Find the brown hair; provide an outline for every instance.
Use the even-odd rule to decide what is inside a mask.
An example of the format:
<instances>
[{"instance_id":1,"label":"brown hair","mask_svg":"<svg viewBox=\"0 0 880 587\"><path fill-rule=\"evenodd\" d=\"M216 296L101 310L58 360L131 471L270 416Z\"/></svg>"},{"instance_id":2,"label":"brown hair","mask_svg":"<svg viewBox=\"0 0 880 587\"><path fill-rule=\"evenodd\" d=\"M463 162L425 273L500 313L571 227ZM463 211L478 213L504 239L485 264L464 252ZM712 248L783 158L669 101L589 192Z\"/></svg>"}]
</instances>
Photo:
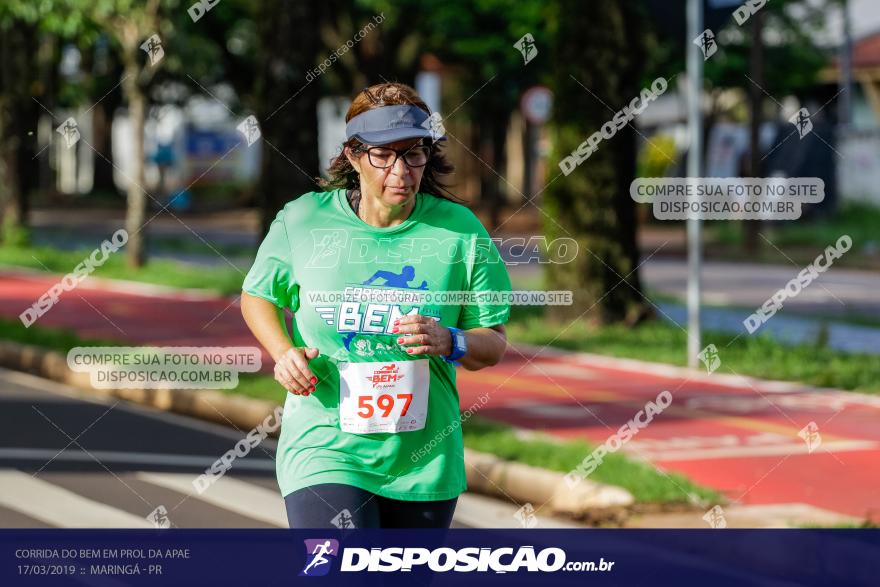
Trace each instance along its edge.
<instances>
[{"instance_id":1,"label":"brown hair","mask_svg":"<svg viewBox=\"0 0 880 587\"><path fill-rule=\"evenodd\" d=\"M373 85L365 89L354 98L345 118L346 122L366 111L384 106L397 105L413 105L431 114L430 110L414 89L405 84L392 82ZM431 147L431 152L420 183L419 192L427 193L459 203L463 203L447 189L447 185L441 178L454 172L454 167L443 152L443 146L437 142L431 143L430 139L424 139ZM332 161L328 171L329 179L318 178L318 184L324 189L356 189L360 187L359 176L344 153L344 147L349 147L354 153L363 152L363 143L353 138L343 143L343 149Z\"/></svg>"}]
</instances>

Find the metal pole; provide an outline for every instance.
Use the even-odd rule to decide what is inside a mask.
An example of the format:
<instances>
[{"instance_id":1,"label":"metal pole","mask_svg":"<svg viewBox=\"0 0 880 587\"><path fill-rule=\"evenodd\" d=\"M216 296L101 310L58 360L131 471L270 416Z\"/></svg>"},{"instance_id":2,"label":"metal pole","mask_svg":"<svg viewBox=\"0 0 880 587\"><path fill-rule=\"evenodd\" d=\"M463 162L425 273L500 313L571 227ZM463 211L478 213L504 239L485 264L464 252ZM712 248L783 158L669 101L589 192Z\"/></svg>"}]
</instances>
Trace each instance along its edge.
<instances>
[{"instance_id":1,"label":"metal pole","mask_svg":"<svg viewBox=\"0 0 880 587\"><path fill-rule=\"evenodd\" d=\"M688 94L688 126L690 138L690 144L688 152L687 172L692 181L701 176L702 142L703 127L701 113L701 94L703 82L703 58L700 51L690 42L703 33L703 0L688 0L687 11L687 76L689 89ZM687 346L688 366L693 368L697 367L699 353L701 349L700 305L701 291L700 275L701 261L701 224L699 219L689 218L687 224L688 270L687 298L688 314L688 342Z\"/></svg>"}]
</instances>

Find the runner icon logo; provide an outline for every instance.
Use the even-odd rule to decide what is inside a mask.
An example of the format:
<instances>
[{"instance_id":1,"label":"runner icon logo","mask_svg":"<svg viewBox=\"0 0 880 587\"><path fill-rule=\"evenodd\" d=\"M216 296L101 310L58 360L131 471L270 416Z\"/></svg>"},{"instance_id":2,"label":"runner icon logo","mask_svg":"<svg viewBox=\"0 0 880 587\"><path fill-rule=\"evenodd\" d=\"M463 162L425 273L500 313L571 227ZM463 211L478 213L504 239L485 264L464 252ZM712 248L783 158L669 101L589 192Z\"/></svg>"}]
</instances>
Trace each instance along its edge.
<instances>
[{"instance_id":1,"label":"runner icon logo","mask_svg":"<svg viewBox=\"0 0 880 587\"><path fill-rule=\"evenodd\" d=\"M707 369L707 373L712 374L721 364L720 357L717 348L714 344L708 344L697 356Z\"/></svg>"},{"instance_id":2,"label":"runner icon logo","mask_svg":"<svg viewBox=\"0 0 880 587\"><path fill-rule=\"evenodd\" d=\"M804 440L807 446L808 454L812 454L822 443L821 436L817 425L814 421L810 421L804 428L799 431L798 436Z\"/></svg>"},{"instance_id":3,"label":"runner icon logo","mask_svg":"<svg viewBox=\"0 0 880 587\"><path fill-rule=\"evenodd\" d=\"M711 528L716 529L722 529L727 527L727 522L723 510L720 505L716 505L705 513L702 519L708 523Z\"/></svg>"},{"instance_id":4,"label":"runner icon logo","mask_svg":"<svg viewBox=\"0 0 880 587\"><path fill-rule=\"evenodd\" d=\"M347 508L340 511L338 515L334 517L331 521L332 524L338 528L343 529L349 529L356 528L350 511Z\"/></svg>"},{"instance_id":5,"label":"runner icon logo","mask_svg":"<svg viewBox=\"0 0 880 587\"><path fill-rule=\"evenodd\" d=\"M306 564L299 576L322 576L327 575L331 567L331 560L338 555L339 547L338 541L334 539L304 539L307 555Z\"/></svg>"}]
</instances>

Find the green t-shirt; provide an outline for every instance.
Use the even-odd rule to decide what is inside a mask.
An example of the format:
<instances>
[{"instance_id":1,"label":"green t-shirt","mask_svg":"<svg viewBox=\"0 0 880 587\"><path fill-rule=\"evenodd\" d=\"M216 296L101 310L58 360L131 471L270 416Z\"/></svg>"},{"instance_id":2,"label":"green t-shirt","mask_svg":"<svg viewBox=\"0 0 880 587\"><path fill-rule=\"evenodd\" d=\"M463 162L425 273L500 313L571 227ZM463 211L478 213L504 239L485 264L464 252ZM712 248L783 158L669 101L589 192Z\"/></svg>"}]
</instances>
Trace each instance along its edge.
<instances>
[{"instance_id":1,"label":"green t-shirt","mask_svg":"<svg viewBox=\"0 0 880 587\"><path fill-rule=\"evenodd\" d=\"M496 247L477 217L465 206L425 193L418 193L413 213L399 225L383 228L371 226L360 219L349 206L343 188L328 192L310 192L287 204L276 216L243 285L243 291L294 311L293 344L298 347L316 347L321 354L308 364L318 379L315 392L306 398L287 394L276 462L277 477L283 495L317 483L346 483L389 498L404 500L439 500L452 498L467 490L455 367L439 356L409 355L391 331L391 321L403 315L416 313L438 319L441 325L466 329L504 324L509 318L508 300L489 296L459 305L426 303L425 295L440 292L507 292L511 287L509 276ZM352 363L427 360L429 380L426 417L422 429L394 432L351 433L340 426L340 368ZM382 303L376 292L397 296L391 303ZM317 293L337 292L337 297L316 298ZM359 299L357 292L374 296Z\"/></svg>"}]
</instances>

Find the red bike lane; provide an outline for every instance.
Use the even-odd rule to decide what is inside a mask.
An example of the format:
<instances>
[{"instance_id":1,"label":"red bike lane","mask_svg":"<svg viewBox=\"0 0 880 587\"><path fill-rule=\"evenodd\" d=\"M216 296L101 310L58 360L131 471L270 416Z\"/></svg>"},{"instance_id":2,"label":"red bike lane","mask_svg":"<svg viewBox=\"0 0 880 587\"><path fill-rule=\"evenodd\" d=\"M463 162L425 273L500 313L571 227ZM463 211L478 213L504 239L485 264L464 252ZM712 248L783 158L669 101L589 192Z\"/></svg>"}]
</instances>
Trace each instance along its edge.
<instances>
[{"instance_id":1,"label":"red bike lane","mask_svg":"<svg viewBox=\"0 0 880 587\"><path fill-rule=\"evenodd\" d=\"M671 392L672 403L636 433L620 449L633 457L647 460L665 470L683 473L698 483L717 489L732 501L743 505L801 503L855 516L880 520L880 397L722 375L724 364L712 375L634 362L623 366L606 357L553 350L536 354L537 348L521 346L509 351L503 362L486 373L457 371L462 410L472 406L484 417L567 438L579 438L602 444L630 421L663 391Z\"/></svg>"},{"instance_id":2,"label":"red bike lane","mask_svg":"<svg viewBox=\"0 0 880 587\"><path fill-rule=\"evenodd\" d=\"M648 460L663 469L682 473L698 483L717 489L738 504L775 504L802 503L850 515L880 521L880 397L730 376L721 351L721 367L712 375L657 365L518 345L494 368L474 372L458 369L457 378L462 410L473 406L481 416L565 438L578 438L601 444L630 421L663 391L670 391L672 402L620 448L633 457ZM141 344L250 346L257 344L243 322L237 300L148 286L101 283L99 289L92 280L62 295L58 303L36 321L38 326L71 328L83 337ZM36 300L60 277L14 273L0 274L0 316L15 318ZM264 372L272 372L269 357L264 353Z\"/></svg>"}]
</instances>

